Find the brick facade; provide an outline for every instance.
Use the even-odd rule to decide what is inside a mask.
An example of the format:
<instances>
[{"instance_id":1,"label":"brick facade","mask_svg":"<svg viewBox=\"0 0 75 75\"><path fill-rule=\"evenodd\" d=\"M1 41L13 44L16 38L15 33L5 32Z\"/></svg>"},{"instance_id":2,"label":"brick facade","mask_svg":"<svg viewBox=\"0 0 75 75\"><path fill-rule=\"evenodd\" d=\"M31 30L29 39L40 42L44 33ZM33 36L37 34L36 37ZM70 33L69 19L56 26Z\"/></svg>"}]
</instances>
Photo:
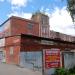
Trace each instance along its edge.
<instances>
[{"instance_id":1,"label":"brick facade","mask_svg":"<svg viewBox=\"0 0 75 75\"><path fill-rule=\"evenodd\" d=\"M50 31L49 28L49 17L43 14L39 13L40 14L33 15L31 20L24 19L19 17L13 17L15 16L10 17L7 21L3 23L1 27L3 28L3 31L1 31L0 36L0 38L5 38L5 45L1 46L4 48L5 48L6 62L8 63L15 64L19 64L20 58L19 54L21 51L25 51L27 50L32 51L30 50L36 51L34 50L38 51L37 50L39 51L44 48L40 48L42 47L46 48L46 44L52 44L50 43L52 42L46 43L49 42L45 40L44 42L43 40L41 41L42 40L38 40L38 41L33 38L34 39L30 39L32 40L22 37L21 38L21 34L25 34L39 37L40 38L42 37L48 39L46 38L51 39L58 39L59 41L63 40L61 41L73 42L75 41L75 37L63 34L57 33L59 32ZM41 46L42 41L43 41L44 44L45 42L45 45ZM47 48L50 48L50 46L47 46ZM27 45L26 47L25 44ZM31 44L29 45L26 44ZM18 35L20 36L17 36ZM58 43L57 44L58 46ZM66 44L65 45L66 47Z\"/></svg>"},{"instance_id":2,"label":"brick facade","mask_svg":"<svg viewBox=\"0 0 75 75\"><path fill-rule=\"evenodd\" d=\"M12 17L11 22L11 33L12 35L23 34L29 34L39 36L39 24L30 20L20 18L16 17Z\"/></svg>"}]
</instances>

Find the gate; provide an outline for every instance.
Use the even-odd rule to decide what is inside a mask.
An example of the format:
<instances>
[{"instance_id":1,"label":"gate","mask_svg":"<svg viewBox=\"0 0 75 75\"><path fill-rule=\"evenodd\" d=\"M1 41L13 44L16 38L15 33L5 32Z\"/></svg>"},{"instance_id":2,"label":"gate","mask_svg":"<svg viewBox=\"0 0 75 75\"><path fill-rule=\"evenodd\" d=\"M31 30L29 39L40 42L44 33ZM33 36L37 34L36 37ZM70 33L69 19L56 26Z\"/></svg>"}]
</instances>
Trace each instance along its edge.
<instances>
[{"instance_id":1,"label":"gate","mask_svg":"<svg viewBox=\"0 0 75 75\"><path fill-rule=\"evenodd\" d=\"M20 66L23 67L34 70L35 71L40 71L38 72L42 73L42 52L40 51L28 51L26 52L20 52Z\"/></svg>"}]
</instances>

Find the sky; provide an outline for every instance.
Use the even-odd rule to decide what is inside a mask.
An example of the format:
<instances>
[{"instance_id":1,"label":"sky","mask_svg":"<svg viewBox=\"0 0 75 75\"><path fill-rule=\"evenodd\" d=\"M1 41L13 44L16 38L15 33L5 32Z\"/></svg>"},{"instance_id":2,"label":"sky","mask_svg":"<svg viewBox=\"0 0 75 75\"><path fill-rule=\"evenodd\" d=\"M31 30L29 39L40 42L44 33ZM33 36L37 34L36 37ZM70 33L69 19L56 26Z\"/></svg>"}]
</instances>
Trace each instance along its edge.
<instances>
[{"instance_id":1,"label":"sky","mask_svg":"<svg viewBox=\"0 0 75 75\"><path fill-rule=\"evenodd\" d=\"M0 0L0 25L11 16L14 15L12 16L17 16L22 17L28 19L30 19L33 13L38 12L36 11L40 11L48 15L49 17L49 21L50 29L55 31L58 32L66 34L75 36L75 32L74 25L70 16L70 14L67 10L67 4L66 0Z\"/></svg>"}]
</instances>

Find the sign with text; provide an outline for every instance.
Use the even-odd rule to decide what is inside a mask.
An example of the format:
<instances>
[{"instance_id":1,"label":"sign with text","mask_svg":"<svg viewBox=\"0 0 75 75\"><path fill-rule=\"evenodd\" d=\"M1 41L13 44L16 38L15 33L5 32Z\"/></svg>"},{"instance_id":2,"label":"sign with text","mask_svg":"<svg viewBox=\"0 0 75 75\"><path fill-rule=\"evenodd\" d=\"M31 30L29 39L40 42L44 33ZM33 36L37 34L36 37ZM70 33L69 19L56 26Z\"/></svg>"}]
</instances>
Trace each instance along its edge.
<instances>
[{"instance_id":1,"label":"sign with text","mask_svg":"<svg viewBox=\"0 0 75 75\"><path fill-rule=\"evenodd\" d=\"M49 49L45 50L45 67L49 69L50 68L55 68L60 67L60 49L56 49L52 48L54 49Z\"/></svg>"}]
</instances>

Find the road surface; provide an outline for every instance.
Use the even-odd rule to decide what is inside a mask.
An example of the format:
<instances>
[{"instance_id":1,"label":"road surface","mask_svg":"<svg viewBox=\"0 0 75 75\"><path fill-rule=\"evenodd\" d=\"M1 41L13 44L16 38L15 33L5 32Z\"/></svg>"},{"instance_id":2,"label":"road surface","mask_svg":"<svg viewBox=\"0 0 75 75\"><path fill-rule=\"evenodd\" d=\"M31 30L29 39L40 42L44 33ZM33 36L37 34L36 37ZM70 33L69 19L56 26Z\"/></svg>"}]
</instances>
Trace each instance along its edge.
<instances>
[{"instance_id":1,"label":"road surface","mask_svg":"<svg viewBox=\"0 0 75 75\"><path fill-rule=\"evenodd\" d=\"M36 71L25 68L22 68L18 66L14 65L4 64L0 64L0 75L43 75L38 71Z\"/></svg>"}]
</instances>

